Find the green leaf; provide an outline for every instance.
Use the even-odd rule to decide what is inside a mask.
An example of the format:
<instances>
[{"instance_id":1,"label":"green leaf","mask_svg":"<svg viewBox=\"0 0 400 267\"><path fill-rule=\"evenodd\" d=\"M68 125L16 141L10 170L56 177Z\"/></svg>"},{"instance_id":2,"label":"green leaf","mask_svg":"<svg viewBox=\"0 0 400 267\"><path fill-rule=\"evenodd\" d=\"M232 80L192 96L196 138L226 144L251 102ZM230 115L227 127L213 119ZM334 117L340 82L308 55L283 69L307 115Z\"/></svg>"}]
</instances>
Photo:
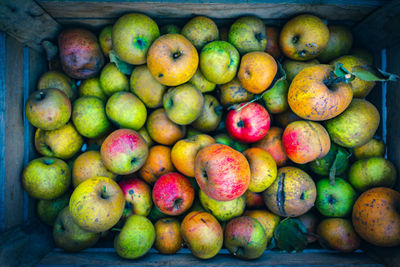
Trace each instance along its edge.
<instances>
[{"instance_id":1,"label":"green leaf","mask_svg":"<svg viewBox=\"0 0 400 267\"><path fill-rule=\"evenodd\" d=\"M351 74L350 73L347 69L344 68L342 63L338 62L336 63L335 63L334 67L334 71L333 71L336 76L339 77L343 77L347 74Z\"/></svg>"},{"instance_id":2,"label":"green leaf","mask_svg":"<svg viewBox=\"0 0 400 267\"><path fill-rule=\"evenodd\" d=\"M110 56L110 62L114 63L116 65L120 72L121 72L126 75L131 75L134 68L134 66L127 63L120 59L114 50L111 50L110 53L109 58Z\"/></svg>"},{"instance_id":3,"label":"green leaf","mask_svg":"<svg viewBox=\"0 0 400 267\"><path fill-rule=\"evenodd\" d=\"M339 146L338 147L334 160L332 163L330 168L329 177L331 185L334 185L335 181L336 172L339 168L339 170L344 167L344 164L346 164L348 158L349 159L350 158L352 154L344 148ZM339 167L338 165L339 162Z\"/></svg>"},{"instance_id":4,"label":"green leaf","mask_svg":"<svg viewBox=\"0 0 400 267\"><path fill-rule=\"evenodd\" d=\"M299 219L287 218L281 222L275 229L274 233L274 237L276 241L277 246L282 250L286 250L286 251L290 252L294 251L299 252L303 251L306 247L308 243L307 238L308 233L306 228Z\"/></svg>"},{"instance_id":5,"label":"green leaf","mask_svg":"<svg viewBox=\"0 0 400 267\"><path fill-rule=\"evenodd\" d=\"M365 81L396 81L399 77L398 75L385 72L379 69L372 65L361 65L353 67L352 74L353 75L358 78Z\"/></svg>"}]
</instances>

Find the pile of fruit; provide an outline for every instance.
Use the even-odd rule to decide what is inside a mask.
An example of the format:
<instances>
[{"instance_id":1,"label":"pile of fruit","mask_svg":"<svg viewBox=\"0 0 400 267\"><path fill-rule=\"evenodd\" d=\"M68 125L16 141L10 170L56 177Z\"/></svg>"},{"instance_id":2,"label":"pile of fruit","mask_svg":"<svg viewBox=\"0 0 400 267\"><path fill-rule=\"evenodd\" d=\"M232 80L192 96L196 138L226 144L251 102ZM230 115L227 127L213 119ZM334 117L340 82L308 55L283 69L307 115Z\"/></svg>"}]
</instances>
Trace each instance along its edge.
<instances>
[{"instance_id":1,"label":"pile of fruit","mask_svg":"<svg viewBox=\"0 0 400 267\"><path fill-rule=\"evenodd\" d=\"M397 77L373 67L371 54L363 49L352 49L353 36L345 26L328 25L314 15L300 15L288 21L281 30L264 25L260 19L250 16L238 18L229 28L218 27L210 18L199 16L190 20L181 29L175 25L158 26L150 17L132 12L119 18L114 25L103 28L98 38L91 32L83 28L66 29L58 37L58 56L51 65L55 68L40 77L37 90L26 100L25 115L36 129L34 141L37 152L44 156L30 162L23 171L22 184L30 196L37 199L37 214L42 221L52 227L55 244L66 251L78 251L92 246L101 238L114 238L115 250L121 257L135 259L147 253L152 246L162 253L173 254L186 245L197 258L206 259L214 257L223 246L238 258L251 259L260 257L266 249L300 251L317 239L322 246L349 253L359 248L362 240L381 246L395 246L400 244L400 193L392 189L396 182L396 169L385 157L385 144L374 136L380 121L380 115L374 105L364 99L374 87L376 81L393 80Z\"/></svg>"}]
</instances>

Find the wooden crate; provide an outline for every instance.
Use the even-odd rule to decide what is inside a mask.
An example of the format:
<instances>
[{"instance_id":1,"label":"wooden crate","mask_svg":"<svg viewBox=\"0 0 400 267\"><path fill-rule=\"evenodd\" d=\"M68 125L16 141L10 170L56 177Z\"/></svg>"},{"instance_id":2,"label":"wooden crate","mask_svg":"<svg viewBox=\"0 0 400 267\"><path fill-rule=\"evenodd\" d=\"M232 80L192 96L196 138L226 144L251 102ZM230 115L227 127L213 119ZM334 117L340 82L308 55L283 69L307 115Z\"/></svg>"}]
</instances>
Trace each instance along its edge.
<instances>
[{"instance_id":1,"label":"wooden crate","mask_svg":"<svg viewBox=\"0 0 400 267\"><path fill-rule=\"evenodd\" d=\"M317 266L400 266L400 248L378 248L371 245L364 246L362 251L346 254L320 249L309 249L299 254L292 254L266 251L260 259L253 261L242 261L231 257L224 249L214 259L202 261L195 258L185 249L172 256L161 255L152 249L148 255L138 260L130 261L118 257L111 247L100 247L89 249L79 253L66 253L54 247L50 229L39 222L35 215L35 202L21 189L20 176L23 167L36 156L32 143L34 131L24 116L23 107L28 96L35 88L39 75L46 70L47 64L42 46L44 40L55 40L62 27L72 25L83 25L95 30L113 22L121 15L130 12L141 12L149 15L159 22L178 22L196 15L207 15L220 24L230 23L236 18L242 15L253 14L272 24L282 25L291 16L301 13L312 13L331 21L339 21L354 27L354 31L357 41L374 52L376 63L381 69L400 74L400 1L368 0L289 0L285 1L271 0L267 1L255 0L242 1L238 0L175 0L171 1L155 0L134 1L124 0L115 1L109 0L100 1L92 0L81 1L69 0L0 0L0 266L30 266L36 264L40 266L113 265L197 265L210 266L219 265L230 266L255 265L292 266L296 265ZM378 84L369 98L380 110L382 116L379 132L388 145L388 157L396 166L400 168L400 143L397 139L400 135L400 83Z\"/></svg>"}]
</instances>

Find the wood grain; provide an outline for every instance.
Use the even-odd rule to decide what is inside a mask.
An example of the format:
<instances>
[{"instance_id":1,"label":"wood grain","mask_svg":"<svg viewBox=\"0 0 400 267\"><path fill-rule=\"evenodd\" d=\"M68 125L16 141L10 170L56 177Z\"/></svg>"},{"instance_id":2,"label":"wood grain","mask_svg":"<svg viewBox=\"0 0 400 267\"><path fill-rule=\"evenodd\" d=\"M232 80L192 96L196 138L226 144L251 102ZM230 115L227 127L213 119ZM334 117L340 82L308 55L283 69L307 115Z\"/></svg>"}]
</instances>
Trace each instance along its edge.
<instances>
[{"instance_id":1,"label":"wood grain","mask_svg":"<svg viewBox=\"0 0 400 267\"><path fill-rule=\"evenodd\" d=\"M41 42L46 39L52 39L56 37L61 27L56 21L52 18L39 6L32 0L2 0L0 3L0 30L4 31L15 38L20 42L29 46L39 51L42 49Z\"/></svg>"},{"instance_id":2,"label":"wood grain","mask_svg":"<svg viewBox=\"0 0 400 267\"><path fill-rule=\"evenodd\" d=\"M377 10L361 22L355 27L353 31L358 41L368 48L372 50L379 50L385 48L389 48L396 45L400 43L400 31L398 30L400 27L400 1L394 0L387 4Z\"/></svg>"}]
</instances>

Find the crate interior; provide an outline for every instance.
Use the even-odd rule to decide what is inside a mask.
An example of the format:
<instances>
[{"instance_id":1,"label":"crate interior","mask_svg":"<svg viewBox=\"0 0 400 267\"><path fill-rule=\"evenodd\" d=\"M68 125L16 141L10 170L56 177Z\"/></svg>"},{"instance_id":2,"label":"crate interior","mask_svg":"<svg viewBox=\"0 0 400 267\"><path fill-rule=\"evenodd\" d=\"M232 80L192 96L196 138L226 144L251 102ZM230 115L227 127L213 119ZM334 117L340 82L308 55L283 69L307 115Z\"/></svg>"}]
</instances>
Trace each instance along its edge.
<instances>
[{"instance_id":1,"label":"crate interior","mask_svg":"<svg viewBox=\"0 0 400 267\"><path fill-rule=\"evenodd\" d=\"M0 32L0 149L0 176L2 180L0 184L0 217L1 243L0 262L18 265L37 263L41 266L78 265L247 265L325 265L377 266L383 263L391 265L399 259L399 248L383 249L368 245L355 253L345 254L323 249L317 246L309 248L305 252L296 254L266 251L260 259L253 261L242 261L232 257L224 249L213 259L201 261L191 255L187 249L183 249L176 255L167 256L159 254L153 249L143 258L132 261L122 259L113 251L112 242L103 242L93 248L77 253L66 253L54 247L51 235L51 230L38 221L35 214L35 201L27 196L20 185L20 174L24 166L37 155L32 144L34 129L24 117L23 110L24 103L31 92L35 90L38 77L47 69L47 64L41 43L44 39L54 41L61 28L76 26L84 26L98 33L101 28L116 21L121 15L131 12L145 13L155 19L158 24L175 23L182 25L195 15L206 15L215 20L218 25L228 26L238 17L244 15L255 15L261 18L268 24L281 26L292 16L302 13L312 13L333 23L345 24L353 28L357 45L364 46L373 51L376 65L380 68L393 73L400 74L400 37L398 32L400 9L398 1L369 0L361 1L316 1L312 0L300 1L225 1L221 0L209 1L194 0L184 1L58 1L47 0L27 1L12 1L6 0L0 3ZM396 83L378 83L367 98L377 107L381 114L381 122L377 134L386 141L388 158L398 167L400 166L400 145L396 138L400 135L400 125L396 122L400 115L400 84Z\"/></svg>"}]
</instances>

